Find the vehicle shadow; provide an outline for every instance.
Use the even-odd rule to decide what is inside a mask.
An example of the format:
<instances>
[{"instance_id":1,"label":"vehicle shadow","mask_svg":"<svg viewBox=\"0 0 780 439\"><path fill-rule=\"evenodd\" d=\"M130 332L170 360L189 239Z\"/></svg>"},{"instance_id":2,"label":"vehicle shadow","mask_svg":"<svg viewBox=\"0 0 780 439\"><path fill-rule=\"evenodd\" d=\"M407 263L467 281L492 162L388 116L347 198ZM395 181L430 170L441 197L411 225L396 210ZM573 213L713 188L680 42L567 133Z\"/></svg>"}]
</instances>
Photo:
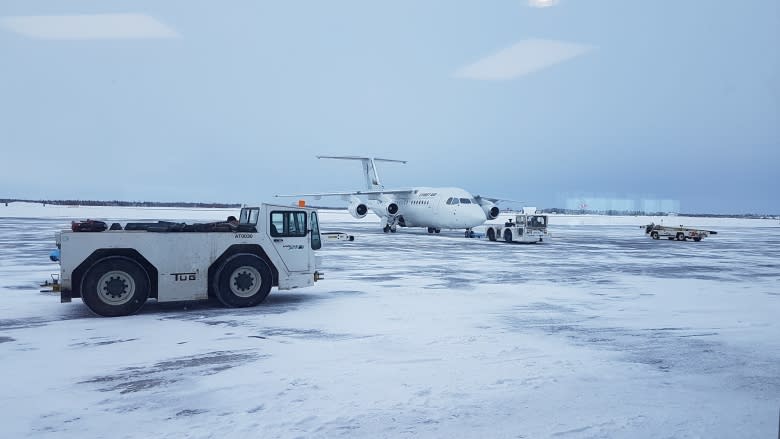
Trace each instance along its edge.
<instances>
[{"instance_id":1,"label":"vehicle shadow","mask_svg":"<svg viewBox=\"0 0 780 439\"><path fill-rule=\"evenodd\" d=\"M158 316L162 318L183 319L199 319L204 317L219 316L223 315L228 316L275 314L281 314L295 310L300 307L327 298L323 295L297 292L272 292L264 302L257 306L246 308L228 308L224 306L216 299L197 301L188 301L159 303L153 299L149 300L136 315L149 316ZM95 314L77 298L71 303L58 308L58 313L46 316L31 316L22 318L0 319L0 331L12 330L44 326L52 322L85 319L109 319Z\"/></svg>"},{"instance_id":2,"label":"vehicle shadow","mask_svg":"<svg viewBox=\"0 0 780 439\"><path fill-rule=\"evenodd\" d=\"M264 302L254 307L240 308L227 308L215 298L209 298L208 300L194 301L170 302L160 303L155 300L149 300L136 315L159 315L166 318L201 318L205 316L231 315L229 316L246 315L281 314L295 310L301 306L325 298L320 295L308 293L290 292L272 292Z\"/></svg>"}]
</instances>

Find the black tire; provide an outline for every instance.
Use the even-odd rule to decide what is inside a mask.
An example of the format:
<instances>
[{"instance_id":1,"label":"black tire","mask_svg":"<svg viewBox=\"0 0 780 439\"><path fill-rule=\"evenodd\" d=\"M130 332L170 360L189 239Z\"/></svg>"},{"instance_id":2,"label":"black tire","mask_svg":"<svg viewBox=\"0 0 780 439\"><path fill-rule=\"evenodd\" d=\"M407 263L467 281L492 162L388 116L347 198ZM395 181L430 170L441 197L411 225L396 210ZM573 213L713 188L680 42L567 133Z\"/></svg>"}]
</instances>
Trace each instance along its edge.
<instances>
[{"instance_id":1,"label":"black tire","mask_svg":"<svg viewBox=\"0 0 780 439\"><path fill-rule=\"evenodd\" d=\"M487 236L490 242L491 241L496 241L496 237L494 229L492 227L487 229Z\"/></svg>"},{"instance_id":2,"label":"black tire","mask_svg":"<svg viewBox=\"0 0 780 439\"><path fill-rule=\"evenodd\" d=\"M391 226L388 225L384 226L383 231L385 233L389 233L390 231L390 227Z\"/></svg>"},{"instance_id":3,"label":"black tire","mask_svg":"<svg viewBox=\"0 0 780 439\"><path fill-rule=\"evenodd\" d=\"M255 306L263 302L270 292L272 284L272 273L270 268L264 260L254 254L240 253L230 257L218 268L212 281L213 291L220 302L227 307L248 307Z\"/></svg>"},{"instance_id":4,"label":"black tire","mask_svg":"<svg viewBox=\"0 0 780 439\"><path fill-rule=\"evenodd\" d=\"M427 233L431 234L434 233L434 229L432 227L428 227L427 229Z\"/></svg>"},{"instance_id":5,"label":"black tire","mask_svg":"<svg viewBox=\"0 0 780 439\"><path fill-rule=\"evenodd\" d=\"M676 235L676 239L679 241L685 241L686 239L686 238L684 234L685 233L679 232Z\"/></svg>"},{"instance_id":6,"label":"black tire","mask_svg":"<svg viewBox=\"0 0 780 439\"><path fill-rule=\"evenodd\" d=\"M659 235L657 231L653 231L652 233L651 231L651 238L655 240L657 240L659 239Z\"/></svg>"},{"instance_id":7,"label":"black tire","mask_svg":"<svg viewBox=\"0 0 780 439\"><path fill-rule=\"evenodd\" d=\"M435 228L434 231L434 233L439 234L441 231L441 229L437 228Z\"/></svg>"},{"instance_id":8,"label":"black tire","mask_svg":"<svg viewBox=\"0 0 780 439\"><path fill-rule=\"evenodd\" d=\"M503 238L504 236L504 241L508 243L511 242L512 242L512 231L507 229L504 231Z\"/></svg>"},{"instance_id":9,"label":"black tire","mask_svg":"<svg viewBox=\"0 0 780 439\"><path fill-rule=\"evenodd\" d=\"M82 300L90 310L99 315L109 317L123 316L133 314L139 311L149 297L151 283L147 272L140 264L133 259L122 256L109 256L98 261L89 268L82 279L80 289Z\"/></svg>"},{"instance_id":10,"label":"black tire","mask_svg":"<svg viewBox=\"0 0 780 439\"><path fill-rule=\"evenodd\" d=\"M700 242L701 241L701 237L695 237L692 239L696 242Z\"/></svg>"}]
</instances>

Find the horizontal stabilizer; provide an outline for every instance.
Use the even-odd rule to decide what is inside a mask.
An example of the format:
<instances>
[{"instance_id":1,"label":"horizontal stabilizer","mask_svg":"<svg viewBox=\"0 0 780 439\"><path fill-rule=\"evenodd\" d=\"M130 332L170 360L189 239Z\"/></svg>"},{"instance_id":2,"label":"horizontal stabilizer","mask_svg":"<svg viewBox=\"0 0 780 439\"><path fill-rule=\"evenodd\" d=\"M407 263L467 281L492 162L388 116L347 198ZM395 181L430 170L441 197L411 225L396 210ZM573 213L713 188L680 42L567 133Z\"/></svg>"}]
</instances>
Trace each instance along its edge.
<instances>
[{"instance_id":1,"label":"horizontal stabilizer","mask_svg":"<svg viewBox=\"0 0 780 439\"><path fill-rule=\"evenodd\" d=\"M404 160L399 160L379 158L368 157L354 156L315 156L319 159L328 159L351 160L370 160L388 162L393 162L406 164L408 162Z\"/></svg>"}]
</instances>

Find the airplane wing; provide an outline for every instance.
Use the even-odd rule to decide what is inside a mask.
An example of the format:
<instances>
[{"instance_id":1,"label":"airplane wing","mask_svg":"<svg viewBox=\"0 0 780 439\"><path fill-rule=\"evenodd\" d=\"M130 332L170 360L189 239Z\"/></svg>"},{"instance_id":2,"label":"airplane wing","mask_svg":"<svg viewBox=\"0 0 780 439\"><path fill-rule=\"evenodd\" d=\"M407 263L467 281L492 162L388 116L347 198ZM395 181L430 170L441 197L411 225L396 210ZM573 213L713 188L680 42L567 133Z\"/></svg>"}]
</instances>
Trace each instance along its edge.
<instances>
[{"instance_id":1,"label":"airplane wing","mask_svg":"<svg viewBox=\"0 0 780 439\"><path fill-rule=\"evenodd\" d=\"M518 203L523 203L525 202L515 200L498 198L484 197L479 195L475 195L474 197L478 204L482 205L482 200L485 200L494 203L501 201L507 202Z\"/></svg>"},{"instance_id":2,"label":"airplane wing","mask_svg":"<svg viewBox=\"0 0 780 439\"><path fill-rule=\"evenodd\" d=\"M474 199L477 200L477 204L482 204L482 200L489 201L492 203L496 203L500 201L505 201L509 203L521 203L519 204L525 203L525 201L511 200L507 198L495 198L485 197L478 195L474 195Z\"/></svg>"},{"instance_id":3,"label":"airplane wing","mask_svg":"<svg viewBox=\"0 0 780 439\"><path fill-rule=\"evenodd\" d=\"M393 194L397 195L402 194L410 194L414 191L410 189L400 189L398 190L378 190L374 191L370 190L363 191L341 192L317 193L291 194L279 194L273 196L275 197L314 197L339 196L362 195L374 195Z\"/></svg>"},{"instance_id":4,"label":"airplane wing","mask_svg":"<svg viewBox=\"0 0 780 439\"><path fill-rule=\"evenodd\" d=\"M495 203L497 202L501 199L495 198L483 197L479 195L475 195L474 198L477 202L477 203L481 205L483 200L490 201L488 202Z\"/></svg>"}]
</instances>

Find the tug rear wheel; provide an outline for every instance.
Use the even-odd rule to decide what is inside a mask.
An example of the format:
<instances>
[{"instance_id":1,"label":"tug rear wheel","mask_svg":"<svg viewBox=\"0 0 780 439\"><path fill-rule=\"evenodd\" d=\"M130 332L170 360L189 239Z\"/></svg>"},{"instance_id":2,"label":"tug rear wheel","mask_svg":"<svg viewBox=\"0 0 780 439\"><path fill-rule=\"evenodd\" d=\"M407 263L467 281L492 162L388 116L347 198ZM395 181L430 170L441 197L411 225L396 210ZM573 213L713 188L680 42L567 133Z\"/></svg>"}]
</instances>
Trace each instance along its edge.
<instances>
[{"instance_id":1,"label":"tug rear wheel","mask_svg":"<svg viewBox=\"0 0 780 439\"><path fill-rule=\"evenodd\" d=\"M655 240L657 240L659 239L659 235L657 231L653 231L652 233L651 231L651 238Z\"/></svg>"},{"instance_id":2,"label":"tug rear wheel","mask_svg":"<svg viewBox=\"0 0 780 439\"><path fill-rule=\"evenodd\" d=\"M213 288L217 298L224 305L228 307L248 307L257 305L266 299L272 286L272 273L270 268L264 260L253 254L239 253L227 259L216 272L213 281Z\"/></svg>"},{"instance_id":3,"label":"tug rear wheel","mask_svg":"<svg viewBox=\"0 0 780 439\"><path fill-rule=\"evenodd\" d=\"M507 242L512 242L512 234L511 230L505 230L504 233L504 241Z\"/></svg>"},{"instance_id":4,"label":"tug rear wheel","mask_svg":"<svg viewBox=\"0 0 780 439\"><path fill-rule=\"evenodd\" d=\"M686 239L685 235L681 232L678 232L676 235L676 239L679 241L685 241Z\"/></svg>"},{"instance_id":5,"label":"tug rear wheel","mask_svg":"<svg viewBox=\"0 0 780 439\"><path fill-rule=\"evenodd\" d=\"M81 294L82 300L90 310L99 315L110 317L134 314L143 306L150 294L150 281L146 270L134 260L123 256L111 256L100 260L87 270L81 283Z\"/></svg>"}]
</instances>

